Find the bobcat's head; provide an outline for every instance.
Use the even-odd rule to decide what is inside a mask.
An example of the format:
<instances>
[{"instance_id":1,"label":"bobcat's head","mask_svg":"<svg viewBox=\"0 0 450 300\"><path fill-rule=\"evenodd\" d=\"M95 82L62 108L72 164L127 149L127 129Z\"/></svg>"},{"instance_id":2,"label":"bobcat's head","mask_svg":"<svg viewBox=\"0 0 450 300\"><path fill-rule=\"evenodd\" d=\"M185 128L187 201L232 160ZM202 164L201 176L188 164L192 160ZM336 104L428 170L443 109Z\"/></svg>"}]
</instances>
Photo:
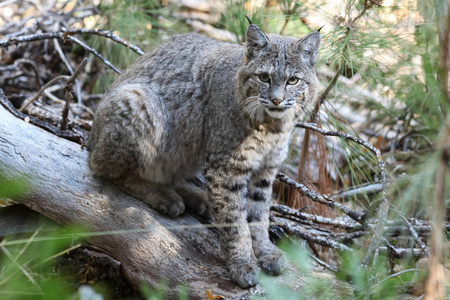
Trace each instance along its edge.
<instances>
[{"instance_id":1,"label":"bobcat's head","mask_svg":"<svg viewBox=\"0 0 450 300\"><path fill-rule=\"evenodd\" d=\"M313 109L318 87L318 82L315 74L314 67L321 39L319 31L313 32L301 39L276 35L265 35L256 25L251 23L247 29L246 38L246 56L244 65L238 70L238 88L240 100L244 111L250 118L261 122L271 118L276 119L293 118L297 117L302 118Z\"/></svg>"}]
</instances>

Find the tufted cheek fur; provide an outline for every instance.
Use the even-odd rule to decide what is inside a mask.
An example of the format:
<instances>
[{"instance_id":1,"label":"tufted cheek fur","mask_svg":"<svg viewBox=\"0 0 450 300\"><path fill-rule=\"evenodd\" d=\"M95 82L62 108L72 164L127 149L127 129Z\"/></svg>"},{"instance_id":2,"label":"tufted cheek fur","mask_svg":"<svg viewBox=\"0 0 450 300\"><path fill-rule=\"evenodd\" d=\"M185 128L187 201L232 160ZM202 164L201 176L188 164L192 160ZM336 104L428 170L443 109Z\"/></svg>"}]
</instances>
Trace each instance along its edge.
<instances>
[{"instance_id":1,"label":"tufted cheek fur","mask_svg":"<svg viewBox=\"0 0 450 300\"><path fill-rule=\"evenodd\" d=\"M311 66L311 62L315 60L317 50L310 45L312 40L318 42L314 37L300 40L289 38L282 39L277 36L268 35L269 44L264 49L258 48L258 55L247 57L246 64L240 68L238 75L240 99L244 111L251 119L260 122L267 118L267 112L266 107L271 105L271 99L280 99L285 106L289 106L287 113L282 118L283 120L295 118L303 118L313 109L317 91L317 80L314 69ZM257 76L263 73L268 74L270 78L270 82L262 82ZM290 77L298 77L298 83L294 85L286 84ZM305 50L309 53L305 55Z\"/></svg>"}]
</instances>

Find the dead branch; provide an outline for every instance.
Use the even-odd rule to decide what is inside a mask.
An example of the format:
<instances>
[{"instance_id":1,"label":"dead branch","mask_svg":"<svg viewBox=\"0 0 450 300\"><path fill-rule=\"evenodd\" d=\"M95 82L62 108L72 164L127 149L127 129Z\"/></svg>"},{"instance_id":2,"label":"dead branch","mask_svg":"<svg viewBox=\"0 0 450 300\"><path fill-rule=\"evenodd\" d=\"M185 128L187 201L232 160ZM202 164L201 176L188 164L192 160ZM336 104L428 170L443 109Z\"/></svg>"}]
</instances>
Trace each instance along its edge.
<instances>
[{"instance_id":1,"label":"dead branch","mask_svg":"<svg viewBox=\"0 0 450 300\"><path fill-rule=\"evenodd\" d=\"M326 136L333 136L342 138L346 140L349 140L361 145L375 154L378 164L380 171L380 175L383 187L382 192L382 197L384 202L387 202L386 198L387 184L385 170L385 164L382 158L380 150L372 145L370 142L366 141L344 132L327 130L318 127L314 124L304 122L296 124L297 127L312 130Z\"/></svg>"},{"instance_id":2,"label":"dead branch","mask_svg":"<svg viewBox=\"0 0 450 300\"><path fill-rule=\"evenodd\" d=\"M68 130L60 130L56 127L46 122L32 116L23 113L15 109L11 103L5 96L2 90L0 88L0 102L1 106L14 116L29 123L37 126L59 137L72 141L80 143L86 142L87 138L87 134L83 130L79 130L78 133Z\"/></svg>"},{"instance_id":3,"label":"dead branch","mask_svg":"<svg viewBox=\"0 0 450 300\"><path fill-rule=\"evenodd\" d=\"M426 256L430 256L430 252L427 246L423 242L420 238L419 235L407 218L395 207L396 206L391 205L390 206L401 218L406 225L406 226L411 234L414 238L416 242L422 250Z\"/></svg>"},{"instance_id":4,"label":"dead branch","mask_svg":"<svg viewBox=\"0 0 450 300\"><path fill-rule=\"evenodd\" d=\"M365 227L358 223L351 223L315 215L302 212L298 210L296 211L287 206L278 204L271 206L271 210L281 213L284 215L288 215L293 216L302 220L306 220L311 221L318 224L326 225L330 225L334 227L339 228L355 230L361 230Z\"/></svg>"},{"instance_id":5,"label":"dead branch","mask_svg":"<svg viewBox=\"0 0 450 300\"><path fill-rule=\"evenodd\" d=\"M62 61L67 68L71 75L74 71L72 67L66 57L62 49L61 48L59 43L57 39L53 39L53 41L55 48L59 55ZM80 83L78 79L75 80L76 88L76 93L79 106L80 105L82 104L81 91L81 87Z\"/></svg>"},{"instance_id":6,"label":"dead branch","mask_svg":"<svg viewBox=\"0 0 450 300\"><path fill-rule=\"evenodd\" d=\"M23 112L26 108L38 98L39 98L46 89L51 86L57 82L62 80L66 80L66 81L71 77L66 75L62 75L52 79L52 80L48 82L43 86L41 88L33 97L26 101L24 105L19 109L19 112Z\"/></svg>"},{"instance_id":7,"label":"dead branch","mask_svg":"<svg viewBox=\"0 0 450 300\"><path fill-rule=\"evenodd\" d=\"M351 218L359 223L361 223L363 219L363 215L345 206L338 202L336 202L324 195L321 195L316 192L309 189L304 185L297 182L286 175L282 173L278 173L276 177L278 180L289 185L294 188L301 193L309 198L314 201L328 206L332 208L337 208L341 211L346 214Z\"/></svg>"},{"instance_id":8,"label":"dead branch","mask_svg":"<svg viewBox=\"0 0 450 300\"><path fill-rule=\"evenodd\" d=\"M121 73L121 71L113 65L112 64L112 63L107 60L99 53L94 49L90 47L78 39L70 35L69 35L66 37L83 48L88 51L92 53L101 60L103 61L103 63L112 69L118 74L120 75Z\"/></svg>"},{"instance_id":9,"label":"dead branch","mask_svg":"<svg viewBox=\"0 0 450 300\"><path fill-rule=\"evenodd\" d=\"M103 61L103 63L115 71L116 73L121 74L121 71L113 65L94 49L90 47L78 39L67 33L63 32L59 32L55 33L42 33L15 37L11 37L7 39L0 42L0 47L7 48L12 45L16 45L20 43L38 41L42 40L57 39L64 41L70 40L83 48L87 51L92 53L101 60Z\"/></svg>"},{"instance_id":10,"label":"dead branch","mask_svg":"<svg viewBox=\"0 0 450 300\"><path fill-rule=\"evenodd\" d=\"M361 145L375 154L380 171L380 175L382 183L382 195L381 200L373 204L372 208L369 208L364 216L363 221L365 222L370 218L372 213L378 208L378 218L373 230L373 235L367 252L362 262L363 265L367 265L374 252L378 247L382 235L389 210L389 203L386 198L387 190L387 184L385 170L385 164L382 158L380 150L375 147L370 143L349 134L342 132L326 130L319 128L314 124L306 123L297 124L298 127L310 129L323 135L340 137L341 138L352 141Z\"/></svg>"},{"instance_id":11,"label":"dead branch","mask_svg":"<svg viewBox=\"0 0 450 300\"><path fill-rule=\"evenodd\" d=\"M63 111L62 112L61 130L65 130L67 126L67 120L70 103L72 102L73 98L72 94L73 90L72 86L75 81L77 77L84 68L86 65L90 60L86 58L83 59L83 60L77 67L73 73L68 79L64 88L66 93L66 100Z\"/></svg>"},{"instance_id":12,"label":"dead branch","mask_svg":"<svg viewBox=\"0 0 450 300\"><path fill-rule=\"evenodd\" d=\"M323 237L319 237L305 230L302 230L295 226L288 223L282 223L281 227L287 234L291 234L299 237L306 240L311 241L317 244L331 248L335 250L340 253L345 252L353 252L354 250L350 248L345 245L329 239Z\"/></svg>"},{"instance_id":13,"label":"dead branch","mask_svg":"<svg viewBox=\"0 0 450 300\"><path fill-rule=\"evenodd\" d=\"M62 28L63 32L65 32L73 34L89 34L101 36L112 40L132 50L138 54L139 55L143 55L144 51L140 49L140 48L117 36L108 31L105 31L93 29L84 29L66 28Z\"/></svg>"},{"instance_id":14,"label":"dead branch","mask_svg":"<svg viewBox=\"0 0 450 300\"><path fill-rule=\"evenodd\" d=\"M5 40L1 41L0 42L0 47L5 48L7 48L12 45L18 45L19 43L28 42L29 42L52 39L56 38L61 40L65 40L62 33L41 33L37 34L26 35L15 37L10 37Z\"/></svg>"},{"instance_id":15,"label":"dead branch","mask_svg":"<svg viewBox=\"0 0 450 300\"><path fill-rule=\"evenodd\" d=\"M169 288L167 292L169 298L176 298L177 286L184 285L188 288L190 298L195 299L203 298L207 289L227 297L243 296L249 292L236 287L228 278L228 272L220 250L220 244L216 234L186 214L176 219L170 219L160 215L141 202L124 194L111 183L94 177L87 165L87 152L77 144L60 138L28 123L22 121L0 106L0 168L5 178L16 178L25 174L29 181L29 192L19 199L23 204L63 225L76 224L84 226L87 231L86 237L95 246L121 263L121 272L134 288L139 289L144 283L156 287L165 278ZM4 104L8 101L0 90L0 102ZM272 280L287 280L283 275ZM20 117L24 114L16 113Z\"/></svg>"},{"instance_id":16,"label":"dead branch","mask_svg":"<svg viewBox=\"0 0 450 300\"><path fill-rule=\"evenodd\" d=\"M374 183L372 184L368 184L363 186L351 188L347 190L341 191L335 194L331 197L333 200L346 198L347 197L354 196L356 197L362 194L370 194L377 193L381 191L382 191L382 184L378 183Z\"/></svg>"}]
</instances>

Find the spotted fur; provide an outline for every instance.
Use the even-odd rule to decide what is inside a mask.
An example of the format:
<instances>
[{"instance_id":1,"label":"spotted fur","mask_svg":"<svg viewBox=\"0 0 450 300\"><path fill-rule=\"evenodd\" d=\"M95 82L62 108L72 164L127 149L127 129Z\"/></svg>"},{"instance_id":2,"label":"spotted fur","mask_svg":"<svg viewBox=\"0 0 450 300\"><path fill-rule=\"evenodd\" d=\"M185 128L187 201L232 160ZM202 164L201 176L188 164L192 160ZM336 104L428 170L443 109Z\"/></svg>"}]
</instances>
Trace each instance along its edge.
<instances>
[{"instance_id":1,"label":"spotted fur","mask_svg":"<svg viewBox=\"0 0 450 300\"><path fill-rule=\"evenodd\" d=\"M112 179L124 190L164 214L175 217L188 208L204 214L212 212L215 223L227 225L219 227L221 243L232 278L240 287L254 286L258 281L256 274L258 265L270 274L278 274L287 266L281 252L269 241L268 230L269 204L274 176L287 154L290 133L296 120L305 116L314 106L318 84L314 69L314 65L320 41L320 35L317 31L301 39L276 35L266 35L252 23L247 30L246 46L228 44L195 34L179 35L141 57L120 76L105 95L97 110L89 143L90 154L89 163L95 174ZM208 194L189 185L184 180L202 171L207 183Z\"/></svg>"}]
</instances>

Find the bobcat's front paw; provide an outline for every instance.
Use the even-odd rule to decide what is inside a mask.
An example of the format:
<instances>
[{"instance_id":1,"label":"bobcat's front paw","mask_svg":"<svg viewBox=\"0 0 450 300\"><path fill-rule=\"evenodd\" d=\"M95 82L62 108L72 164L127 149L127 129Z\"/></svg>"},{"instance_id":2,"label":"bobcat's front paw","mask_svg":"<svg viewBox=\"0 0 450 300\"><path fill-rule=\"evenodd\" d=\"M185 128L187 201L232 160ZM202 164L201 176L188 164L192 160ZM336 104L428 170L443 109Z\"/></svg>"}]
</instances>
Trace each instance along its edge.
<instances>
[{"instance_id":1,"label":"bobcat's front paw","mask_svg":"<svg viewBox=\"0 0 450 300\"><path fill-rule=\"evenodd\" d=\"M230 276L231 280L235 282L242 288L246 288L251 287L256 285L259 281L256 274L258 268L256 264L248 264L246 265L242 265L234 267L230 267Z\"/></svg>"},{"instance_id":2,"label":"bobcat's front paw","mask_svg":"<svg viewBox=\"0 0 450 300\"><path fill-rule=\"evenodd\" d=\"M260 256L258 260L259 262L260 267L267 273L271 275L278 275L282 273L282 272L286 267L288 262L283 253L279 249L275 249L271 254L268 254Z\"/></svg>"}]
</instances>

